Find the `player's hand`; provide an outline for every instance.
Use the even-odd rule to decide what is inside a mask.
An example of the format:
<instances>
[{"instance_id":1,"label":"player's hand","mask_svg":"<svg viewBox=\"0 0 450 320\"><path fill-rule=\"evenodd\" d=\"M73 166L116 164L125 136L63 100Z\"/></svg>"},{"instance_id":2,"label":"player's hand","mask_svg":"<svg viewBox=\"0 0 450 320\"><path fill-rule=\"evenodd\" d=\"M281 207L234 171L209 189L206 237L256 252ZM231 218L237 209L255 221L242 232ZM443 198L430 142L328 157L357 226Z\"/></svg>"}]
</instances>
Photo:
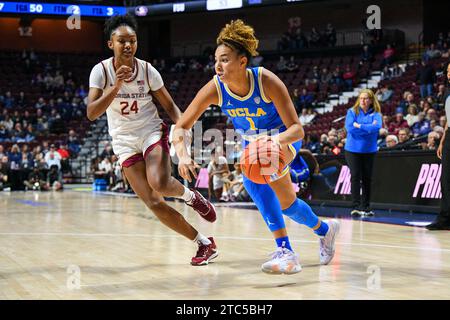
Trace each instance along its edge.
<instances>
[{"instance_id":1,"label":"player's hand","mask_svg":"<svg viewBox=\"0 0 450 320\"><path fill-rule=\"evenodd\" d=\"M195 171L201 167L191 158L189 157L185 157L187 158L180 159L178 166L178 170L181 177L189 182L192 182L191 174L196 180L197 178L197 171Z\"/></svg>"},{"instance_id":2,"label":"player's hand","mask_svg":"<svg viewBox=\"0 0 450 320\"><path fill-rule=\"evenodd\" d=\"M442 159L442 153L443 145L444 144L440 143L438 148L437 151L437 157L440 159Z\"/></svg>"},{"instance_id":3,"label":"player's hand","mask_svg":"<svg viewBox=\"0 0 450 320\"><path fill-rule=\"evenodd\" d=\"M256 138L257 141L266 142L270 141L277 145L281 150L281 145L279 140L279 136L277 135L273 136L263 135L261 136Z\"/></svg>"},{"instance_id":4,"label":"player's hand","mask_svg":"<svg viewBox=\"0 0 450 320\"><path fill-rule=\"evenodd\" d=\"M129 66L121 65L116 71L116 77L115 86L120 88L123 83L123 81L128 79L131 78L132 74L132 68L128 67Z\"/></svg>"}]
</instances>

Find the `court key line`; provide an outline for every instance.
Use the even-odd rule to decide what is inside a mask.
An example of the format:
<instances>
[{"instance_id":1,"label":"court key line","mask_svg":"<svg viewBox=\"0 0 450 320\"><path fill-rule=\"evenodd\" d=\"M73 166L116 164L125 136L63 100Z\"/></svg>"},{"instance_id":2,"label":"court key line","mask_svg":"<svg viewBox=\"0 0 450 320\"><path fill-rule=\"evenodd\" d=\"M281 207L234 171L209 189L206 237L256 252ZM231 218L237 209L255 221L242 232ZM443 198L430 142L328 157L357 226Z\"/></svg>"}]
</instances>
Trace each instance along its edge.
<instances>
[{"instance_id":1,"label":"court key line","mask_svg":"<svg viewBox=\"0 0 450 320\"><path fill-rule=\"evenodd\" d=\"M105 233L19 233L0 233L0 236L51 236L96 237L134 237L153 238L157 237L164 238L182 238L181 236L171 235L155 235L145 234ZM336 244L343 245L348 245L372 247L378 247L400 249L410 249L414 250L421 249L440 252L450 252L450 249L440 248L420 247L400 246L384 244L370 243L358 243L340 242L336 242ZM217 239L238 240L270 241L274 240L270 238L237 237L232 236L216 236ZM290 240L291 242L304 243L317 243L317 241L303 240Z\"/></svg>"}]
</instances>

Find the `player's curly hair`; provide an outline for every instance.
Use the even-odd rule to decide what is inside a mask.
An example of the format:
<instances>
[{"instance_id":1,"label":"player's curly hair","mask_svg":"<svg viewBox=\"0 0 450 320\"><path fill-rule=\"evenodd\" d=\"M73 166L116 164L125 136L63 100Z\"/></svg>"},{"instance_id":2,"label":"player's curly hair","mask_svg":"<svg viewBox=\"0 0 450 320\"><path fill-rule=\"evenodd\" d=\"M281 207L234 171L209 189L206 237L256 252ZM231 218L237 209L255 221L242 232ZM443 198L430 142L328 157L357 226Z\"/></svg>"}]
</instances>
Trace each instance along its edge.
<instances>
[{"instance_id":1,"label":"player's curly hair","mask_svg":"<svg viewBox=\"0 0 450 320\"><path fill-rule=\"evenodd\" d=\"M237 19L238 20L233 20L222 29L217 39L217 45L225 45L235 50L240 54L244 54L250 62L251 58L258 55L257 48L258 48L259 40L255 37L255 33L254 28L246 24L241 20Z\"/></svg>"},{"instance_id":2,"label":"player's curly hair","mask_svg":"<svg viewBox=\"0 0 450 320\"><path fill-rule=\"evenodd\" d=\"M136 19L131 15L130 14L127 14L123 15L115 15L110 18L105 22L104 31L107 38L109 39L114 30L123 25L128 26L134 30L136 33L138 27Z\"/></svg>"}]
</instances>

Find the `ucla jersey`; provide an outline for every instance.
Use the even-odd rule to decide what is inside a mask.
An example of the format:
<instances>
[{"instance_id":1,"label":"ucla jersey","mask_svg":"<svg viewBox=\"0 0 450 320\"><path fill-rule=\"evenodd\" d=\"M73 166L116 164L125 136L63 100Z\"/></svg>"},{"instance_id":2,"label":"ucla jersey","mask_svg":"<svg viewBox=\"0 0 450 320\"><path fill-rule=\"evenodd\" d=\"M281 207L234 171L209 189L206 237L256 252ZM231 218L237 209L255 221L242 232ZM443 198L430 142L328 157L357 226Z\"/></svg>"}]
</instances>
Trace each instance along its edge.
<instances>
[{"instance_id":1,"label":"ucla jersey","mask_svg":"<svg viewBox=\"0 0 450 320\"><path fill-rule=\"evenodd\" d=\"M238 96L231 91L226 84L224 84L216 74L213 79L217 88L219 99L219 105L224 113L231 119L236 130L244 137L262 133L275 129L283 132L285 128L273 102L264 95L262 84L262 67L256 67L247 69L250 79L250 92L244 97Z\"/></svg>"}]
</instances>

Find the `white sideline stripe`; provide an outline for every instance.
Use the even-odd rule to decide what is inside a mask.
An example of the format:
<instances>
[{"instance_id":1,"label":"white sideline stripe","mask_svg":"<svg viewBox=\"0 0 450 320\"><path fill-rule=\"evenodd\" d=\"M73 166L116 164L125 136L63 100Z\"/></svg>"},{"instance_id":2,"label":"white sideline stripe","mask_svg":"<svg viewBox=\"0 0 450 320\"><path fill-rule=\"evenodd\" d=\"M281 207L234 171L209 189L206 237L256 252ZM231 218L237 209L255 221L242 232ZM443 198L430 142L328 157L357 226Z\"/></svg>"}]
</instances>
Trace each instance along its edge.
<instances>
[{"instance_id":1,"label":"white sideline stripe","mask_svg":"<svg viewBox=\"0 0 450 320\"><path fill-rule=\"evenodd\" d=\"M74 237L131 237L138 238L136 237L145 238L182 238L181 236L171 235L162 235L140 234L112 233L43 233L0 233L0 236L51 236ZM355 246L378 247L383 248L406 249L415 250L420 249L439 252L450 252L450 249L441 248L423 247L398 246L394 245L371 243L360 243L340 242L336 242L336 244L343 245ZM273 241L273 238L259 238L247 237L225 236L214 236L218 239L237 240L268 241ZM290 240L291 242L298 243L316 243L319 241L301 240Z\"/></svg>"}]
</instances>

